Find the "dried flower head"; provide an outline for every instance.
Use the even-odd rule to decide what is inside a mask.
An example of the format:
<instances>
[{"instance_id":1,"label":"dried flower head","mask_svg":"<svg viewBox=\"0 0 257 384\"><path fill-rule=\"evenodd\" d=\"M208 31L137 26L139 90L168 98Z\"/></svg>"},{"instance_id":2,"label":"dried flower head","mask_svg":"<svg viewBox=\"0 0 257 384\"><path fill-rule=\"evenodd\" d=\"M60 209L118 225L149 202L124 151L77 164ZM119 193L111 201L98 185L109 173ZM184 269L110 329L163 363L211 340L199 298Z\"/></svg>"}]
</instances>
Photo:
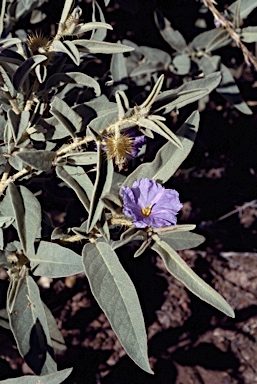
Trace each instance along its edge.
<instances>
[{"instance_id":1,"label":"dried flower head","mask_svg":"<svg viewBox=\"0 0 257 384\"><path fill-rule=\"evenodd\" d=\"M176 190L166 189L154 180L152 180L145 178L139 180L134 182L131 188L127 186L122 186L121 196L123 200L123 211L126 216L133 218L132 224L138 228L143 228L149 226L157 228L176 225L177 221L176 215L183 205L180 202L178 193Z\"/></svg>"},{"instance_id":2,"label":"dried flower head","mask_svg":"<svg viewBox=\"0 0 257 384\"><path fill-rule=\"evenodd\" d=\"M128 161L136 157L139 151L145 142L145 136L141 135L136 137L134 131L129 130L125 133L114 133L110 134L104 138L102 142L103 146L103 149L106 153L108 159L114 159L115 163L119 167L120 171L125 163L126 165Z\"/></svg>"},{"instance_id":3,"label":"dried flower head","mask_svg":"<svg viewBox=\"0 0 257 384\"><path fill-rule=\"evenodd\" d=\"M52 41L50 40L41 33L42 32L38 33L37 32L34 34L32 34L28 36L27 41L28 45L30 48L33 54L38 53L44 53L48 52L50 46Z\"/></svg>"}]
</instances>

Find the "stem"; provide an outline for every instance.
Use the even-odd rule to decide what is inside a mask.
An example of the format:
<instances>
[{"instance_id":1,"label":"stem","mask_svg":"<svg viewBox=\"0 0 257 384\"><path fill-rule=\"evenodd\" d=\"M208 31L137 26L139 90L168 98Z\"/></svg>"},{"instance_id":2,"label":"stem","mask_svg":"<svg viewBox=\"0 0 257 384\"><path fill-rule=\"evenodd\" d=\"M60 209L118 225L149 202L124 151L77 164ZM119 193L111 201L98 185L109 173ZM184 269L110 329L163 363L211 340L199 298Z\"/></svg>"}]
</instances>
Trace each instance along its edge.
<instances>
[{"instance_id":1,"label":"stem","mask_svg":"<svg viewBox=\"0 0 257 384\"><path fill-rule=\"evenodd\" d=\"M248 65L252 64L257 71L257 59L248 49L242 42L236 32L234 28L232 23L225 19L225 18L216 8L213 2L213 0L203 0L204 3L207 8L211 11L213 15L216 20L220 21L221 25L226 29L230 36L235 42L237 46L241 49L244 57L244 59L247 64Z\"/></svg>"},{"instance_id":2,"label":"stem","mask_svg":"<svg viewBox=\"0 0 257 384\"><path fill-rule=\"evenodd\" d=\"M29 173L29 169L23 168L23 169L12 176L11 176L5 180L1 180L0 185L0 196L2 195L4 191L11 182L13 182L24 175L28 173Z\"/></svg>"}]
</instances>

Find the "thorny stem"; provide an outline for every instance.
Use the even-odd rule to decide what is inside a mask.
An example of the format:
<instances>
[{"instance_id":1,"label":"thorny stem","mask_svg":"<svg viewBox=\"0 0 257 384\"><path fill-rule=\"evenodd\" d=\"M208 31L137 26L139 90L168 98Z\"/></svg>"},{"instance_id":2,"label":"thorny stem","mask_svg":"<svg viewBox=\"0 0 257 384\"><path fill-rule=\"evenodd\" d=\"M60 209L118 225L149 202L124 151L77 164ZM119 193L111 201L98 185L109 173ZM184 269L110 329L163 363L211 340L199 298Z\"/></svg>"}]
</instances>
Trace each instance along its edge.
<instances>
[{"instance_id":1,"label":"thorny stem","mask_svg":"<svg viewBox=\"0 0 257 384\"><path fill-rule=\"evenodd\" d=\"M230 36L235 42L237 46L241 49L244 57L244 59L247 64L248 65L252 64L257 71L257 59L247 48L240 39L234 28L232 23L225 19L225 18L216 8L214 4L217 3L213 0L203 0L204 5L211 11L215 19L219 21L224 28L226 29Z\"/></svg>"}]
</instances>

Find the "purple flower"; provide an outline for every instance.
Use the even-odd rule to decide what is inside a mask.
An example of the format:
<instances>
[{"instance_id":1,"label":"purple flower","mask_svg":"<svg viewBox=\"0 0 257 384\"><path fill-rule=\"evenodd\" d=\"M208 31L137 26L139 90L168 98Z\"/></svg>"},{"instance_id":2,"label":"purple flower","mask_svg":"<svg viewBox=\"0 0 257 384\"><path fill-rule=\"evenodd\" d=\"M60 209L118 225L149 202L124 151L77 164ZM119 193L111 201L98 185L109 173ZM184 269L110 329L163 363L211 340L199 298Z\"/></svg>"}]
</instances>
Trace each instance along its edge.
<instances>
[{"instance_id":1,"label":"purple flower","mask_svg":"<svg viewBox=\"0 0 257 384\"><path fill-rule=\"evenodd\" d=\"M131 188L127 186L122 186L121 194L123 201L123 211L126 216L134 218L132 222L135 227L140 228L151 226L156 228L174 225L177 223L176 215L183 205L179 202L179 195L176 190L166 189L154 180L150 180L146 178L143 178L134 182Z\"/></svg>"}]
</instances>

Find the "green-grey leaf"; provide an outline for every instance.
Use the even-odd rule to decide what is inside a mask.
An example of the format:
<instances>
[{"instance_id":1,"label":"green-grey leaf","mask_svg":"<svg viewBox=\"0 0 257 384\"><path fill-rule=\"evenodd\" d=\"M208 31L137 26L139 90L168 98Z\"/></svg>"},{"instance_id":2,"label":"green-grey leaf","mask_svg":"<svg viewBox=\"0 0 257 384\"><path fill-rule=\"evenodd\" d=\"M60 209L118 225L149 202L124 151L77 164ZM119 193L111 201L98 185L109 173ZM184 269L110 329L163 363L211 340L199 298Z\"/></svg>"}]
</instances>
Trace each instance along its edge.
<instances>
[{"instance_id":1,"label":"green-grey leaf","mask_svg":"<svg viewBox=\"0 0 257 384\"><path fill-rule=\"evenodd\" d=\"M51 113L71 136L75 138L75 132L79 132L81 128L82 124L82 118L71 108L69 106L66 102L57 97L56 96L51 104L51 109L50 111Z\"/></svg>"},{"instance_id":2,"label":"green-grey leaf","mask_svg":"<svg viewBox=\"0 0 257 384\"><path fill-rule=\"evenodd\" d=\"M191 65L191 61L188 55L189 54L182 54L175 56L175 57L172 62L173 67L173 72L174 72L179 75L187 75L190 71Z\"/></svg>"},{"instance_id":3,"label":"green-grey leaf","mask_svg":"<svg viewBox=\"0 0 257 384\"><path fill-rule=\"evenodd\" d=\"M95 22L89 22L84 24L80 24L77 26L72 34L74 35L78 35L92 30L100 28L112 30L113 29L111 25L103 22L99 22L93 21Z\"/></svg>"},{"instance_id":4,"label":"green-grey leaf","mask_svg":"<svg viewBox=\"0 0 257 384\"><path fill-rule=\"evenodd\" d=\"M49 374L57 371L57 367L55 362L52 357L53 353L46 317L42 301L41 300L38 287L32 277L27 274L20 278L20 283L17 289L14 300L12 304L12 311L9 307L9 296L14 294L8 290L7 305L11 329L14 335L19 351L24 358L26 362L36 374ZM12 286L16 289L15 285Z\"/></svg>"},{"instance_id":5,"label":"green-grey leaf","mask_svg":"<svg viewBox=\"0 0 257 384\"><path fill-rule=\"evenodd\" d=\"M43 276L47 277L52 278L64 277L74 275L83 272L82 258L77 254L71 250L54 243L47 242L41 241L39 245L38 249L35 255L30 258L32 271L35 276Z\"/></svg>"},{"instance_id":6,"label":"green-grey leaf","mask_svg":"<svg viewBox=\"0 0 257 384\"><path fill-rule=\"evenodd\" d=\"M42 171L47 171L51 169L53 160L56 156L56 152L52 151L40 150L30 150L28 151L24 151L16 153L16 157L20 159L26 164L35 169Z\"/></svg>"},{"instance_id":7,"label":"green-grey leaf","mask_svg":"<svg viewBox=\"0 0 257 384\"><path fill-rule=\"evenodd\" d=\"M240 39L245 42L248 43L252 43L257 41L257 26L248 26L250 27L246 27L241 30L240 29L239 35L240 33Z\"/></svg>"},{"instance_id":8,"label":"green-grey leaf","mask_svg":"<svg viewBox=\"0 0 257 384\"><path fill-rule=\"evenodd\" d=\"M159 239L153 246L152 244L152 249L158 253L162 258L167 269L171 274L179 280L191 291L201 299L205 301L221 311L227 315L231 317L235 317L233 309L230 306L221 295L217 292L200 278L172 248L163 240Z\"/></svg>"},{"instance_id":9,"label":"green-grey leaf","mask_svg":"<svg viewBox=\"0 0 257 384\"><path fill-rule=\"evenodd\" d=\"M69 186L74 190L78 197L81 202L87 211L89 211L90 203L92 197L93 189L93 185L90 179L82 167L65 165L61 166L59 164L56 169L57 176L63 180Z\"/></svg>"},{"instance_id":10,"label":"green-grey leaf","mask_svg":"<svg viewBox=\"0 0 257 384\"><path fill-rule=\"evenodd\" d=\"M77 46L78 46L79 51L87 53L93 53L110 54L126 52L130 52L134 49L132 47L117 43L102 42L94 40L90 40L80 39L82 40L77 39L79 40L74 40L73 43Z\"/></svg>"},{"instance_id":11,"label":"green-grey leaf","mask_svg":"<svg viewBox=\"0 0 257 384\"><path fill-rule=\"evenodd\" d=\"M4 90L9 92L10 95L13 99L14 97L16 92L13 86L12 82L9 77L9 76L1 64L0 69L0 79L2 80L5 87Z\"/></svg>"},{"instance_id":12,"label":"green-grey leaf","mask_svg":"<svg viewBox=\"0 0 257 384\"><path fill-rule=\"evenodd\" d=\"M116 254L108 244L103 242L85 244L82 252L85 271L89 281L92 292L100 306L106 315L113 329L122 345L127 353L139 367L149 373L153 373L150 367L147 356L147 342L143 317L136 290L130 278L120 263Z\"/></svg>"},{"instance_id":13,"label":"green-grey leaf","mask_svg":"<svg viewBox=\"0 0 257 384\"><path fill-rule=\"evenodd\" d=\"M182 126L176 133L180 140L183 147L182 150L169 141L157 152L155 159L151 162L142 164L135 169L125 180L122 184L131 187L134 182L135 181L145 177L150 179L154 179L159 182L162 183L166 182L176 171L181 164L188 155L192 148L195 139L199 124L199 112L195 110L189 117Z\"/></svg>"},{"instance_id":14,"label":"green-grey leaf","mask_svg":"<svg viewBox=\"0 0 257 384\"><path fill-rule=\"evenodd\" d=\"M4 26L3 22L5 13L6 1L7 0L2 0L1 10L0 15L0 37L3 31L3 26Z\"/></svg>"},{"instance_id":15,"label":"green-grey leaf","mask_svg":"<svg viewBox=\"0 0 257 384\"><path fill-rule=\"evenodd\" d=\"M225 65L221 63L220 69L222 74L222 79L220 84L217 88L216 90L227 100L232 104L241 112L247 115L252 115L252 112L241 96L239 88L238 88L230 71Z\"/></svg>"},{"instance_id":16,"label":"green-grey leaf","mask_svg":"<svg viewBox=\"0 0 257 384\"><path fill-rule=\"evenodd\" d=\"M241 3L240 12L240 16L243 20L244 19L256 8L256 4L255 0L243 0ZM236 1L230 5L227 10L233 14L234 14L237 7L237 1Z\"/></svg>"},{"instance_id":17,"label":"green-grey leaf","mask_svg":"<svg viewBox=\"0 0 257 384\"><path fill-rule=\"evenodd\" d=\"M89 165L96 164L97 160L97 153L95 152L91 152L87 152L69 153L62 156L59 156L57 160L57 164L61 164L78 165Z\"/></svg>"},{"instance_id":18,"label":"green-grey leaf","mask_svg":"<svg viewBox=\"0 0 257 384\"><path fill-rule=\"evenodd\" d=\"M115 93L115 91L123 91L128 89L128 74L127 70L126 63L124 56L122 53L115 53L117 54L113 54L110 68L113 79L113 93Z\"/></svg>"},{"instance_id":19,"label":"green-grey leaf","mask_svg":"<svg viewBox=\"0 0 257 384\"><path fill-rule=\"evenodd\" d=\"M202 79L194 80L184 84L177 89L165 91L159 94L156 98L152 108L154 112L162 111L164 113L168 113L175 109L178 109L188 104L198 100L208 94L220 84L221 76L220 72L215 72L215 73L208 75Z\"/></svg>"},{"instance_id":20,"label":"green-grey leaf","mask_svg":"<svg viewBox=\"0 0 257 384\"><path fill-rule=\"evenodd\" d=\"M51 339L53 347L54 348L60 351L63 351L67 349L65 345L65 341L62 335L62 334L58 328L56 321L48 307L45 304L44 307L47 322L48 326L49 332Z\"/></svg>"},{"instance_id":21,"label":"green-grey leaf","mask_svg":"<svg viewBox=\"0 0 257 384\"><path fill-rule=\"evenodd\" d=\"M138 121L138 125L148 129L159 134L168 140L176 146L180 148L183 148L179 139L163 122L158 119L156 119L154 115L150 115L147 120L147 118L140 117Z\"/></svg>"},{"instance_id":22,"label":"green-grey leaf","mask_svg":"<svg viewBox=\"0 0 257 384\"><path fill-rule=\"evenodd\" d=\"M104 205L101 199L104 195L110 191L112 185L112 181L114 169L112 160L108 160L103 156L100 143L97 143L98 148L97 149L98 156L97 167L97 173L91 200L88 221L88 227L87 229L89 233L96 223L101 217Z\"/></svg>"},{"instance_id":23,"label":"green-grey leaf","mask_svg":"<svg viewBox=\"0 0 257 384\"><path fill-rule=\"evenodd\" d=\"M30 115L29 111L23 111L18 115L11 109L9 109L7 113L8 119L8 123L11 129L15 144L16 147L21 147L24 142L28 144L30 141L28 138L28 133L27 135L26 130L29 126L30 122Z\"/></svg>"},{"instance_id":24,"label":"green-grey leaf","mask_svg":"<svg viewBox=\"0 0 257 384\"><path fill-rule=\"evenodd\" d=\"M27 375L20 377L4 380L0 382L3 384L54 384L60 384L69 376L72 371L72 368L68 368L48 375L38 376Z\"/></svg>"},{"instance_id":25,"label":"green-grey leaf","mask_svg":"<svg viewBox=\"0 0 257 384\"><path fill-rule=\"evenodd\" d=\"M190 232L171 232L163 235L159 234L159 237L164 241L172 248L175 250L183 250L192 248L196 247L205 241L205 239L203 236Z\"/></svg>"},{"instance_id":26,"label":"green-grey leaf","mask_svg":"<svg viewBox=\"0 0 257 384\"><path fill-rule=\"evenodd\" d=\"M158 11L156 12L155 13L155 21L159 29L162 36L167 43L175 50L181 53L186 49L187 45L187 44L184 38L179 31L175 30L171 27L170 22L161 14L162 13Z\"/></svg>"},{"instance_id":27,"label":"green-grey leaf","mask_svg":"<svg viewBox=\"0 0 257 384\"><path fill-rule=\"evenodd\" d=\"M17 227L18 234L22 245L23 250L28 258L34 254L34 243L37 236L41 227L41 207L38 201L34 195L25 186L20 186L19 189L12 183L10 183L7 190L7 194L10 199L12 206L14 214Z\"/></svg>"},{"instance_id":28,"label":"green-grey leaf","mask_svg":"<svg viewBox=\"0 0 257 384\"><path fill-rule=\"evenodd\" d=\"M18 91L20 91L22 87L24 82L31 71L33 69L40 63L48 59L47 58L47 57L43 55L36 55L29 58L18 67L13 76L13 82L14 88Z\"/></svg>"},{"instance_id":29,"label":"green-grey leaf","mask_svg":"<svg viewBox=\"0 0 257 384\"><path fill-rule=\"evenodd\" d=\"M62 42L58 40L54 40L53 46L55 51L58 52L62 52L68 55L78 67L79 63L80 65L80 55L79 51L75 45L74 46L73 42L67 40L62 43Z\"/></svg>"}]
</instances>

